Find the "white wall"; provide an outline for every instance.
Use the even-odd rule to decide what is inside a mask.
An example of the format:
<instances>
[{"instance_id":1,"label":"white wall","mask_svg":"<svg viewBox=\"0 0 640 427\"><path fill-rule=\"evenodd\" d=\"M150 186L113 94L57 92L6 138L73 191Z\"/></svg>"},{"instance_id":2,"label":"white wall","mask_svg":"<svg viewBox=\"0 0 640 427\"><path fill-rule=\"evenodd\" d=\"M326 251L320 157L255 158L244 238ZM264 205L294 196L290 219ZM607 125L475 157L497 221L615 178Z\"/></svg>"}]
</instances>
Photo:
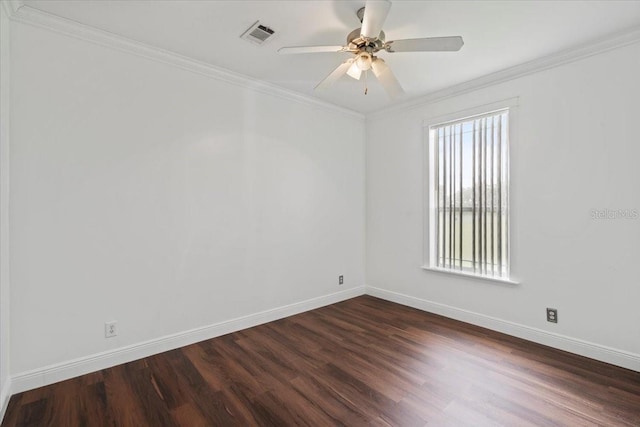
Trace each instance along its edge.
<instances>
[{"instance_id":1,"label":"white wall","mask_svg":"<svg viewBox=\"0 0 640 427\"><path fill-rule=\"evenodd\" d=\"M5 9L0 4L0 420L10 395L9 345L9 316L10 312L9 283L8 233L9 229L8 216L8 205L9 149L9 48L9 21Z\"/></svg>"},{"instance_id":2,"label":"white wall","mask_svg":"<svg viewBox=\"0 0 640 427\"><path fill-rule=\"evenodd\" d=\"M473 319L485 319L487 324L504 325L498 319L527 327L530 332L545 331L615 349L633 356L631 367L640 370L640 282L638 274L640 255L640 220L591 220L591 209L640 209L640 146L637 135L640 112L640 44L635 44L462 95L400 111L388 111L368 117L366 157L367 177L367 286L384 290L383 294L414 302L421 300L434 304L422 304ZM512 217L517 223L512 231L514 246L515 276L522 281L520 285L505 285L422 270L423 252L423 120L506 99L519 96L518 134L511 147ZM545 307L556 307L560 313L558 325L545 322Z\"/></svg>"},{"instance_id":3,"label":"white wall","mask_svg":"<svg viewBox=\"0 0 640 427\"><path fill-rule=\"evenodd\" d=\"M12 28L11 229L11 343L12 373L20 373L332 293L364 285L364 126L363 119L311 103L298 102L245 88L174 67L16 22ZM119 335L114 339L104 339L104 321L118 320ZM345 285L339 288L336 276L345 275Z\"/></svg>"}]
</instances>

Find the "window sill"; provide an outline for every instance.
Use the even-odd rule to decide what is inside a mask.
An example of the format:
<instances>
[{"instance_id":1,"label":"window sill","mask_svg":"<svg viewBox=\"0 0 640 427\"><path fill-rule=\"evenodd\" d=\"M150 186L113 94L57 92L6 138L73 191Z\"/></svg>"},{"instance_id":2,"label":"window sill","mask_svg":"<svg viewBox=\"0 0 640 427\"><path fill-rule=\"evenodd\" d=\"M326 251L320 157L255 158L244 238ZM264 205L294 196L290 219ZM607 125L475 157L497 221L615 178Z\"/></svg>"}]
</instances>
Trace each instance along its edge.
<instances>
[{"instance_id":1,"label":"window sill","mask_svg":"<svg viewBox=\"0 0 640 427\"><path fill-rule=\"evenodd\" d=\"M511 279L497 277L485 276L481 276L469 273L458 271L444 269L427 266L420 267L425 270L430 271L441 273L449 275L454 275L461 276L469 278L482 280L496 282L504 284L518 285L522 282Z\"/></svg>"}]
</instances>

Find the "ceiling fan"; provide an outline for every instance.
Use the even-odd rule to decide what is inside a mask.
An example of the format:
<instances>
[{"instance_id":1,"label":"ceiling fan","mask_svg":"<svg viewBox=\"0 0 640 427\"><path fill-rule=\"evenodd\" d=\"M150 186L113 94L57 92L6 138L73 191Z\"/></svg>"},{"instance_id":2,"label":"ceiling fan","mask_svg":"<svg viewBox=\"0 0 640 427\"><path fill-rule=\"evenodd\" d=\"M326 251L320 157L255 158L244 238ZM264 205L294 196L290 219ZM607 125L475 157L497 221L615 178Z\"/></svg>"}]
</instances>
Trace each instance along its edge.
<instances>
[{"instance_id":1,"label":"ceiling fan","mask_svg":"<svg viewBox=\"0 0 640 427\"><path fill-rule=\"evenodd\" d=\"M324 53L348 52L354 55L339 66L314 88L317 90L329 87L346 74L358 81L364 72L366 81L367 73L370 69L391 98L396 98L404 93L403 89L383 59L375 55L382 50L389 53L402 52L432 52L455 51L460 50L464 43L461 36L423 38L386 41L382 28L391 7L391 2L387 0L367 0L365 6L357 11L357 15L362 24L361 28L357 28L349 33L346 46L312 46L282 47L277 51L282 54ZM365 82L365 95L367 90Z\"/></svg>"}]
</instances>

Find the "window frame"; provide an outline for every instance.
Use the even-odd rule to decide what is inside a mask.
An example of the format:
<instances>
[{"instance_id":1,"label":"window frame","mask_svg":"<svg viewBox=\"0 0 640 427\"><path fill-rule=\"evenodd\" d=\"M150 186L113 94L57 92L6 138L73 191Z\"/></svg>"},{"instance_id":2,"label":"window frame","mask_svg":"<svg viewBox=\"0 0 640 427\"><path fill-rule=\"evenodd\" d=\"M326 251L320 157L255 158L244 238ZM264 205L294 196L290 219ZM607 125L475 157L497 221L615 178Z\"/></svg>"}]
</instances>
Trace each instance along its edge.
<instances>
[{"instance_id":1,"label":"window frame","mask_svg":"<svg viewBox=\"0 0 640 427\"><path fill-rule=\"evenodd\" d=\"M514 206L514 185L512 177L513 163L513 148L517 132L517 116L519 104L519 98L515 97L507 99L425 119L423 123L423 135L424 139L423 148L423 193L424 197L423 218L424 222L423 237L423 255L422 266L424 270L439 272L449 275L454 275L509 284L517 284L522 283L514 277L517 277L517 239L514 233L516 220ZM435 237L436 189L432 183L437 182L435 162L435 143L432 139L431 128L437 126L452 122L459 122L498 112L503 110L508 110L508 120L507 179L508 187L507 191L508 199L507 211L508 243L508 255L507 276L492 276L471 272L438 267L435 257L437 253Z\"/></svg>"}]
</instances>

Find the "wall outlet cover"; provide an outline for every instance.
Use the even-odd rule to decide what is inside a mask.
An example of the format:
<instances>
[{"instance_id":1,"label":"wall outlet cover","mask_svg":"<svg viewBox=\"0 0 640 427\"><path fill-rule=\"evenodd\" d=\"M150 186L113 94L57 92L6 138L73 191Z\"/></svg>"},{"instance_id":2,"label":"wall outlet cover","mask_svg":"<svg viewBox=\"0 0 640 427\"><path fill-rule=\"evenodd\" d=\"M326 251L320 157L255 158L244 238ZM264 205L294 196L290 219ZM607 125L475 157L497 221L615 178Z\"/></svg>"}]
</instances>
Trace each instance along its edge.
<instances>
[{"instance_id":1,"label":"wall outlet cover","mask_svg":"<svg viewBox=\"0 0 640 427\"><path fill-rule=\"evenodd\" d=\"M116 320L111 322L105 322L105 338L109 338L112 337L117 336L117 324Z\"/></svg>"}]
</instances>

